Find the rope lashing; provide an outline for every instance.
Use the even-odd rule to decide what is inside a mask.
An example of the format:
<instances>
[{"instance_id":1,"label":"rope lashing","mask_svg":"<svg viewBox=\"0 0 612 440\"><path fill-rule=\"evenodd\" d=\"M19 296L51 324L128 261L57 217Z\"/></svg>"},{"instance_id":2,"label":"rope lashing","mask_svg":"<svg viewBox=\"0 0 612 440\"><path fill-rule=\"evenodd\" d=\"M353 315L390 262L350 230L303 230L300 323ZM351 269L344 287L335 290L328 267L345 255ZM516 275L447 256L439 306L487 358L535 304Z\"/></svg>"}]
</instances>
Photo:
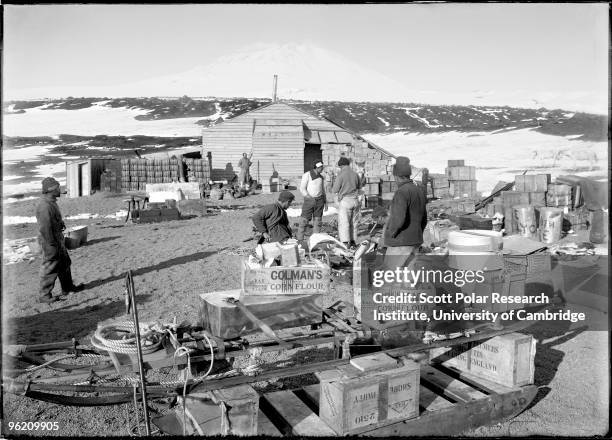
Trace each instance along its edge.
<instances>
[{"instance_id":1,"label":"rope lashing","mask_svg":"<svg viewBox=\"0 0 612 440\"><path fill-rule=\"evenodd\" d=\"M135 329L134 323L129 321L119 322L99 327L91 339L92 345L98 349L115 353L128 354L133 354L137 353L136 338L134 337ZM161 346L163 337L163 333L152 328L154 324L140 323L142 354L148 354L157 351Z\"/></svg>"}]
</instances>

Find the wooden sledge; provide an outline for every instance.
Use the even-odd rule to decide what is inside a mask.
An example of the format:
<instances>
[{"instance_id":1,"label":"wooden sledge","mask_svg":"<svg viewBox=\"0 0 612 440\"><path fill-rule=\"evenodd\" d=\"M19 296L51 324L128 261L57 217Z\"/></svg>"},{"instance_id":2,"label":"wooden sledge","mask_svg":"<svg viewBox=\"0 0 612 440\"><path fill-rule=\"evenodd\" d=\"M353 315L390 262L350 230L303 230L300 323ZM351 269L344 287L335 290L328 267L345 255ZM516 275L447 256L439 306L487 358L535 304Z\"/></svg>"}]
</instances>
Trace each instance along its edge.
<instances>
[{"instance_id":1,"label":"wooden sledge","mask_svg":"<svg viewBox=\"0 0 612 440\"><path fill-rule=\"evenodd\" d=\"M383 437L394 436L458 436L467 431L481 426L497 424L513 418L526 409L536 396L538 386L530 385L512 388L500 385L478 377L440 366L422 366L420 376L419 417L375 427L363 427L352 435ZM310 385L299 390L274 392L261 396L258 424L258 434L268 436L300 435L305 436L338 436L318 415L320 385Z\"/></svg>"}]
</instances>

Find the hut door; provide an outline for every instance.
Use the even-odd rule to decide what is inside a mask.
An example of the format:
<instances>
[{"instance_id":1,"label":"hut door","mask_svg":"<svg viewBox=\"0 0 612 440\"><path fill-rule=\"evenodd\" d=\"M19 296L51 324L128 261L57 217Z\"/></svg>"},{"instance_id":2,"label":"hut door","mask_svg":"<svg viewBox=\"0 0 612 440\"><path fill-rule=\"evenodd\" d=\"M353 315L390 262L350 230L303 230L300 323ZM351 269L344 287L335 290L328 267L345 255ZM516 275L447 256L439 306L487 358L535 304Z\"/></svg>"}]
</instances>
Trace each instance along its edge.
<instances>
[{"instance_id":1,"label":"hut door","mask_svg":"<svg viewBox=\"0 0 612 440\"><path fill-rule=\"evenodd\" d=\"M90 195L90 172L89 167L87 162L83 164L79 164L79 196L83 196Z\"/></svg>"},{"instance_id":2,"label":"hut door","mask_svg":"<svg viewBox=\"0 0 612 440\"><path fill-rule=\"evenodd\" d=\"M318 161L322 161L322 152L320 144L312 144L306 143L304 150L304 172L305 172L313 168L314 164Z\"/></svg>"}]
</instances>

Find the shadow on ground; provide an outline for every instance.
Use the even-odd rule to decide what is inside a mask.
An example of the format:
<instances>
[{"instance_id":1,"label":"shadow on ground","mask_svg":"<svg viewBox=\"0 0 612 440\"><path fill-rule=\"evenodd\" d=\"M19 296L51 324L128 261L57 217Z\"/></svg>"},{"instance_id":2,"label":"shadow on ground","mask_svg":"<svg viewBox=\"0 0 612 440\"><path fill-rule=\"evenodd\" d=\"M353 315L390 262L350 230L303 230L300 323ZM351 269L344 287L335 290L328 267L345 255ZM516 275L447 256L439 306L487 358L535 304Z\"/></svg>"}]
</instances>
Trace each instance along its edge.
<instances>
[{"instance_id":1,"label":"shadow on ground","mask_svg":"<svg viewBox=\"0 0 612 440\"><path fill-rule=\"evenodd\" d=\"M227 248L210 251L198 252L192 254L174 258L164 261L148 267L132 270L132 276L138 276L143 275L147 273L164 269L177 265L188 263L206 258L211 255L216 255ZM122 274L92 281L85 284L85 288L88 289L94 288L105 284L125 278L126 273L122 273Z\"/></svg>"},{"instance_id":2,"label":"shadow on ground","mask_svg":"<svg viewBox=\"0 0 612 440\"><path fill-rule=\"evenodd\" d=\"M125 316L126 321L130 319L126 314L126 308L123 296L121 298L109 299L99 304L84 305L91 300L85 299L82 303L64 306L40 306L41 311L45 307L49 309L37 314L19 318L7 319L7 325L10 329L10 344L25 344L49 342L59 342L74 339L79 340L92 333L100 322L113 318L118 318ZM151 295L136 295L138 305L148 301ZM89 341L82 340L86 345Z\"/></svg>"},{"instance_id":3,"label":"shadow on ground","mask_svg":"<svg viewBox=\"0 0 612 440\"><path fill-rule=\"evenodd\" d=\"M81 246L88 246L114 240L122 237L118 236L108 236L110 237L105 237L97 239L89 240Z\"/></svg>"}]
</instances>

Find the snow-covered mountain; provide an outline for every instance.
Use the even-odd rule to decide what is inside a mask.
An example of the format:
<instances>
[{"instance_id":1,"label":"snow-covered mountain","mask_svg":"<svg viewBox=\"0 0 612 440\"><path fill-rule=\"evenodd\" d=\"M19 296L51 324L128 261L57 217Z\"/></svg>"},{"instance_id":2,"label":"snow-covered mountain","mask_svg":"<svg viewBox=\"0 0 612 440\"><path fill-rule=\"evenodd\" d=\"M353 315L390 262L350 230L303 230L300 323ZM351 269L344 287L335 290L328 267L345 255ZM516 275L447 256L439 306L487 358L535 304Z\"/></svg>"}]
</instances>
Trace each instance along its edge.
<instances>
[{"instance_id":1,"label":"snow-covered mountain","mask_svg":"<svg viewBox=\"0 0 612 440\"><path fill-rule=\"evenodd\" d=\"M559 109L607 114L607 96L587 91L564 93L553 91L532 92L523 90L507 91L476 90L467 92L458 92L451 90L420 90L397 81L377 71L375 61L370 59L354 61L332 51L308 44L287 43L283 45L255 44L237 52L223 56L209 64L198 66L187 71L114 86L66 87L50 89L4 90L6 100L68 97L142 97L165 96L270 98L272 94L273 75L278 75L278 97L282 99L334 101L390 102L406 102L439 105L469 105Z\"/></svg>"}]
</instances>

